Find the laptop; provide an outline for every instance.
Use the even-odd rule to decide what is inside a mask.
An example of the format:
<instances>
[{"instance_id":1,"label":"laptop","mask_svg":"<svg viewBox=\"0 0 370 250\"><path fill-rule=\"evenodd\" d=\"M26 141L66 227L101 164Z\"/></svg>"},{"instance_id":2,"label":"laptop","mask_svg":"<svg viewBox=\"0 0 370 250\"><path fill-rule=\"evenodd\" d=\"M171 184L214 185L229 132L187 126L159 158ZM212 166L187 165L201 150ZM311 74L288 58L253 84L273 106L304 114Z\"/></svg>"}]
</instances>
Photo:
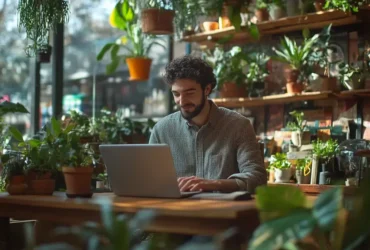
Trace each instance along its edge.
<instances>
[{"instance_id":1,"label":"laptop","mask_svg":"<svg viewBox=\"0 0 370 250\"><path fill-rule=\"evenodd\" d=\"M178 185L176 172L173 160L169 146L165 144L103 144L99 146L102 157L107 169L108 179L113 192L116 196L144 197L167 198L177 198L188 197L201 192L180 192Z\"/></svg>"}]
</instances>

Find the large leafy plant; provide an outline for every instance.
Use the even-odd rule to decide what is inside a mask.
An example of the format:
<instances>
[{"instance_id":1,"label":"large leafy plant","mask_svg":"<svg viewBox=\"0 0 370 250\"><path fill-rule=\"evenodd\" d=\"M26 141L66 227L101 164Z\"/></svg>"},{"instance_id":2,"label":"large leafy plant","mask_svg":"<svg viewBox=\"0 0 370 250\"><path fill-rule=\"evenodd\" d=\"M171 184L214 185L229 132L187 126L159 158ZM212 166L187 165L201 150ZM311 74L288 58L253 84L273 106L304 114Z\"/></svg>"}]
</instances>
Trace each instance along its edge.
<instances>
[{"instance_id":1,"label":"large leafy plant","mask_svg":"<svg viewBox=\"0 0 370 250\"><path fill-rule=\"evenodd\" d=\"M126 0L120 0L116 5L111 15L111 25L125 32L125 35L121 36L115 43L107 43L96 56L98 61L102 60L106 53L110 51L111 63L106 66L106 70L107 74L111 74L115 72L120 63L125 61L126 58L147 58L153 46L156 45L165 48L163 44L159 42L158 38L156 36L146 35L142 32L141 27L138 22L137 16L135 12L135 2ZM118 53L122 47L126 53L119 55Z\"/></svg>"},{"instance_id":2,"label":"large leafy plant","mask_svg":"<svg viewBox=\"0 0 370 250\"><path fill-rule=\"evenodd\" d=\"M247 54L248 70L246 75L247 79L247 82L252 85L254 84L252 83L264 82L265 79L268 75L268 73L266 65L270 58L269 56L264 53L252 53L248 55Z\"/></svg>"},{"instance_id":3,"label":"large leafy plant","mask_svg":"<svg viewBox=\"0 0 370 250\"><path fill-rule=\"evenodd\" d=\"M313 203L310 202L299 188L291 186L258 187L256 191L256 204L260 214L261 225L255 231L248 248L254 250L277 249L300 249L304 250L312 249L316 250L323 249L339 249L348 250L367 249L369 245L370 227L363 221L370 221L370 216L368 212L370 208L370 194L368 191L370 187L370 175L366 174L363 184L355 193L353 199L347 200L343 200L343 192L341 188L336 187L321 193Z\"/></svg>"},{"instance_id":4,"label":"large leafy plant","mask_svg":"<svg viewBox=\"0 0 370 250\"><path fill-rule=\"evenodd\" d=\"M247 59L245 54L240 47L234 46L231 50L225 51L221 48L217 47L212 54L208 50L208 56L205 57L208 62L213 66L214 71L217 81L217 88L221 89L224 83L228 82L232 82L240 86L241 85L246 84L246 72L245 74L247 63Z\"/></svg>"},{"instance_id":5,"label":"large leafy plant","mask_svg":"<svg viewBox=\"0 0 370 250\"><path fill-rule=\"evenodd\" d=\"M280 49L273 48L278 57L274 57L278 60L289 64L292 69L301 71L308 63L309 58L313 44L318 40L320 34L316 34L310 38L305 39L301 45L298 45L297 42L285 36L281 41L280 45Z\"/></svg>"},{"instance_id":6,"label":"large leafy plant","mask_svg":"<svg viewBox=\"0 0 370 250\"><path fill-rule=\"evenodd\" d=\"M276 154L271 156L270 159L270 163L269 168L278 169L287 169L291 167L291 162L287 159L287 155L283 153L276 153Z\"/></svg>"}]
</instances>

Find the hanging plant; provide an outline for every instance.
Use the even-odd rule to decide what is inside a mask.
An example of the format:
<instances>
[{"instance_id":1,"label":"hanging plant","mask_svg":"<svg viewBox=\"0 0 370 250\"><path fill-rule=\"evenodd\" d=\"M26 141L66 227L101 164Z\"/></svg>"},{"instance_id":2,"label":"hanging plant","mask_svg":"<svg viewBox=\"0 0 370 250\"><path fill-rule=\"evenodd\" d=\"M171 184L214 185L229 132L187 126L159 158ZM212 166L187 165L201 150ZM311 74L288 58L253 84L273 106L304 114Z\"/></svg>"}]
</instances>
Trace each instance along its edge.
<instances>
[{"instance_id":1,"label":"hanging plant","mask_svg":"<svg viewBox=\"0 0 370 250\"><path fill-rule=\"evenodd\" d=\"M49 35L51 30L55 30L57 24L63 24L68 21L69 9L68 1L64 0L19 0L17 11L19 12L19 22L18 26L20 30L24 28L28 38L31 42L25 49L27 56L33 56L37 54L41 51L41 53L45 53L45 51L51 51L49 48Z\"/></svg>"}]
</instances>

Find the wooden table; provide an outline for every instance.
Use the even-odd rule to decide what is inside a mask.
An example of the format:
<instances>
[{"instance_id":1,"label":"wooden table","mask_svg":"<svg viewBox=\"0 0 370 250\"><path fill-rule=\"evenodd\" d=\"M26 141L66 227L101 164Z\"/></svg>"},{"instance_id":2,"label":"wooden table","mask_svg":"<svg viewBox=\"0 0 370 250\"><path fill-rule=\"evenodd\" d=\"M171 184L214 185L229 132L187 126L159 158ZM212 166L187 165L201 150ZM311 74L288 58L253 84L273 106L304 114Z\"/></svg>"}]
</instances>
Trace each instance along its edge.
<instances>
[{"instance_id":1,"label":"wooden table","mask_svg":"<svg viewBox=\"0 0 370 250\"><path fill-rule=\"evenodd\" d=\"M96 194L90 199L70 199L66 197L64 193L55 192L53 196L35 196L30 195L18 196L11 196L6 193L0 193L0 221L1 231L9 232L9 218L20 219L32 219L64 224L79 224L86 221L100 221L100 204L105 201L110 202L114 211L118 213L134 213L142 209L154 209L157 213L155 220L145 229L149 231L197 235L214 235L223 232L232 227L235 227L247 237L252 233L259 223L258 216L254 201L222 201L210 200L176 199L136 198L122 197L118 197L111 193ZM5 233L0 235L9 244L9 236ZM11 249L10 245L5 249Z\"/></svg>"}]
</instances>

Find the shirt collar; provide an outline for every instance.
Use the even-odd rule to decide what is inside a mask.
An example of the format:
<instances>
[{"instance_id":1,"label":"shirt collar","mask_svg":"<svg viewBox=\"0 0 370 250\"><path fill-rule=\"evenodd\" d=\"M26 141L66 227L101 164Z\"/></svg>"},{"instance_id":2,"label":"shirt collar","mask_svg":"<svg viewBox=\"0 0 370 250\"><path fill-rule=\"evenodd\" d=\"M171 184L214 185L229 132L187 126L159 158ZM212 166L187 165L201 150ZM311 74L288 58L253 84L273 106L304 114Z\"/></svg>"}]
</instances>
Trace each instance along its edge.
<instances>
[{"instance_id":1,"label":"shirt collar","mask_svg":"<svg viewBox=\"0 0 370 250\"><path fill-rule=\"evenodd\" d=\"M212 100L208 100L208 101L210 104L210 110L208 122L204 125L208 125L214 128L216 125L218 121L220 116L219 113L220 112L219 108ZM182 120L184 121L188 128L190 128L194 126L196 127L196 125L192 124L187 120L181 116Z\"/></svg>"}]
</instances>

